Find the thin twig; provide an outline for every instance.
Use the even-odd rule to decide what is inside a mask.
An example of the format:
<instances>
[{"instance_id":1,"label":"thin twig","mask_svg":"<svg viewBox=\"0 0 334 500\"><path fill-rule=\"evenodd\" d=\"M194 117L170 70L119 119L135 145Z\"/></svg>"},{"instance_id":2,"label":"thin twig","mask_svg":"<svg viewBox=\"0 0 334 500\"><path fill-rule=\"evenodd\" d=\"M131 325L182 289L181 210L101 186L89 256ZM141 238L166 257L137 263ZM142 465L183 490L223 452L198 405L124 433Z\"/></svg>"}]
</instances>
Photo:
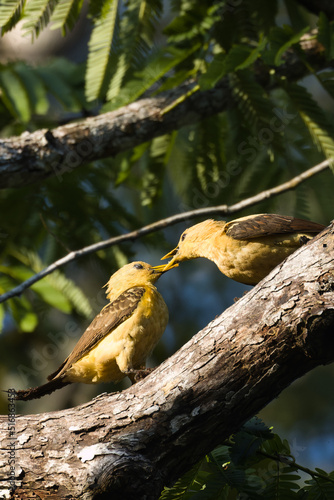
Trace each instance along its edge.
<instances>
[{"instance_id":1,"label":"thin twig","mask_svg":"<svg viewBox=\"0 0 334 500\"><path fill-rule=\"evenodd\" d=\"M296 463L294 458L290 455L275 454L270 454L261 450L257 450L257 454L263 456L272 460L278 461L284 465L288 465L296 470L300 470L308 474L313 478L319 478L325 480L334 484L334 480L330 477L321 473Z\"/></svg>"},{"instance_id":2,"label":"thin twig","mask_svg":"<svg viewBox=\"0 0 334 500\"><path fill-rule=\"evenodd\" d=\"M233 205L221 205L192 210L171 216L143 227L137 230L93 244L78 250L71 252L48 266L16 287L0 296L0 303L19 295L25 290L41 279L50 274L64 265L77 259L78 258L121 243L127 241L135 240L148 234L186 220L190 220L194 218L216 214L227 215L237 212L285 192L293 189L298 185L329 167L331 160L326 160L321 163L309 169L301 174L282 184L241 201Z\"/></svg>"}]
</instances>

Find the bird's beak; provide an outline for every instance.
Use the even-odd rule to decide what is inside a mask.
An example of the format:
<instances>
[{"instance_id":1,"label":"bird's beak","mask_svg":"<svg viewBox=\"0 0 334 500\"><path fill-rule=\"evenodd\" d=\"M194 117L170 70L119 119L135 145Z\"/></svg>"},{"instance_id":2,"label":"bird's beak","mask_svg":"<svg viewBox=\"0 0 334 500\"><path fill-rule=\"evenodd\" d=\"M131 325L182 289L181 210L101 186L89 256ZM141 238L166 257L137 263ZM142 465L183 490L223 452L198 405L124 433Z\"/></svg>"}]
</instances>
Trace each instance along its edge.
<instances>
[{"instance_id":1,"label":"bird's beak","mask_svg":"<svg viewBox=\"0 0 334 500\"><path fill-rule=\"evenodd\" d=\"M160 259L163 260L167 259L171 258L171 260L164 266L164 272L165 272L179 265L175 257L178 253L178 247L175 248L175 249L171 251L163 257Z\"/></svg>"},{"instance_id":2,"label":"bird's beak","mask_svg":"<svg viewBox=\"0 0 334 500\"><path fill-rule=\"evenodd\" d=\"M160 265L158 266L152 266L152 269L154 273L157 273L162 274L164 271L166 266L164 265Z\"/></svg>"},{"instance_id":3,"label":"bird's beak","mask_svg":"<svg viewBox=\"0 0 334 500\"><path fill-rule=\"evenodd\" d=\"M180 264L176 263L172 263L172 261L169 262L169 263L153 267L154 272L161 274L173 268L178 266Z\"/></svg>"},{"instance_id":4,"label":"bird's beak","mask_svg":"<svg viewBox=\"0 0 334 500\"><path fill-rule=\"evenodd\" d=\"M168 259L175 256L178 252L178 247L177 247L171 251L163 257L160 259L163 260Z\"/></svg>"}]
</instances>

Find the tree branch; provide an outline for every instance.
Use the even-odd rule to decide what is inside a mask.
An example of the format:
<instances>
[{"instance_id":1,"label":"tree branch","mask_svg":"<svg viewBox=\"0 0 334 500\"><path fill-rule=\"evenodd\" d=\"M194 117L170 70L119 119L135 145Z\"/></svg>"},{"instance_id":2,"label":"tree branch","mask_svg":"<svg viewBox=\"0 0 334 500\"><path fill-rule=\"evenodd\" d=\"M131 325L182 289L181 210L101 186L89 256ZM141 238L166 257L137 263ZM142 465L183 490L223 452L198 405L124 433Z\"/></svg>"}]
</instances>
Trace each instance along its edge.
<instances>
[{"instance_id":1,"label":"tree branch","mask_svg":"<svg viewBox=\"0 0 334 500\"><path fill-rule=\"evenodd\" d=\"M290 190L294 189L298 185L315 175L330 167L330 160L325 160L319 164L296 176L289 181L270 189L261 192L256 195L241 201L233 205L221 205L193 210L174 215L143 227L137 230L93 244L78 250L69 253L48 266L8 292L0 295L0 303L4 302L9 299L22 294L27 289L40 280L66 264L86 255L97 252L102 249L117 245L126 241L132 241L151 233L175 224L179 222L203 216L210 216L215 214L224 215L232 214Z\"/></svg>"},{"instance_id":2,"label":"tree branch","mask_svg":"<svg viewBox=\"0 0 334 500\"><path fill-rule=\"evenodd\" d=\"M31 133L25 132L19 137L0 140L0 189L11 187L19 187L54 175L61 181L64 175L94 160L115 156L119 153L131 149L140 144L188 124L198 121L226 109L230 97L230 93L226 84L205 92L198 92L164 113L164 109L170 106L184 95L193 87L195 83L188 83L173 90L162 94L157 97L142 99L117 110L94 117L90 117L81 122L69 124L55 128L51 131L44 129Z\"/></svg>"},{"instance_id":3,"label":"tree branch","mask_svg":"<svg viewBox=\"0 0 334 500\"><path fill-rule=\"evenodd\" d=\"M0 189L11 187L20 187L55 175L61 182L64 175L92 161L116 155L154 138L165 134L189 124L195 123L225 110L233 104L227 79L223 79L214 89L191 92L194 88L194 82L188 82L173 90L151 98L142 99L115 111L88 118L83 121L58 127L52 130L42 129L32 133L25 132L20 136L0 140ZM306 64L291 50L285 54L285 63L275 70L278 76L296 80L306 75L309 71ZM312 39L308 39L306 43L300 42L307 62L318 69L322 69L331 64L324 57L324 50L319 50L319 45L312 34ZM273 85L268 68L259 63L255 67L257 80L266 89L272 89Z\"/></svg>"},{"instance_id":4,"label":"tree branch","mask_svg":"<svg viewBox=\"0 0 334 500\"><path fill-rule=\"evenodd\" d=\"M146 378L123 392L100 396L79 407L39 415L17 416L15 424L16 435L15 448L17 494L22 495L34 492L42 497L48 493L50 498L101 499L103 494L115 499L157 499L163 486L170 485L205 454L223 441L296 379L318 365L331 363L334 359L334 276L334 224L301 248L275 269L260 283L196 335L176 353L157 368ZM6 417L1 417L1 441L0 469L4 478L3 489L8 483L8 422Z\"/></svg>"}]
</instances>

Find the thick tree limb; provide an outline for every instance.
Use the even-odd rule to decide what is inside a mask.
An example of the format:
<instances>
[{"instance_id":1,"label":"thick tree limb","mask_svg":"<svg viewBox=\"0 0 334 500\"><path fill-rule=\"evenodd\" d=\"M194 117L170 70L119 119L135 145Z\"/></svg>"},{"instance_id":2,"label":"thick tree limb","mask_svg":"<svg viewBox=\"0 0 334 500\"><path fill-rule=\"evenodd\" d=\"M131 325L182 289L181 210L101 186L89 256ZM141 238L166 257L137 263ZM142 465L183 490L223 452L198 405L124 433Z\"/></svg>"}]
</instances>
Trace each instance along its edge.
<instances>
[{"instance_id":1,"label":"thick tree limb","mask_svg":"<svg viewBox=\"0 0 334 500\"><path fill-rule=\"evenodd\" d=\"M163 363L145 379L123 392L101 396L81 406L63 411L16 417L16 476L17 493L22 496L34 491L41 496L51 494L48 498L96 499L101 498L151 500L158 498L163 485L171 483L207 452L220 443L274 398L294 380L319 365L334 361L334 223L313 240L301 248L275 269L260 283L195 336L175 354ZM1 476L8 479L8 428L7 417L1 419L1 445L0 466Z\"/></svg>"},{"instance_id":2,"label":"thick tree limb","mask_svg":"<svg viewBox=\"0 0 334 500\"><path fill-rule=\"evenodd\" d=\"M143 99L117 110L94 117L90 117L81 122L64 125L50 131L43 129L30 134L26 132L19 137L0 140L0 188L18 187L56 175L61 182L64 175L91 161L113 156L147 141L226 109L230 96L226 84L209 91L197 93L182 102L168 112L164 113L164 109L171 105L194 86L193 82L185 85L157 97Z\"/></svg>"},{"instance_id":3,"label":"thick tree limb","mask_svg":"<svg viewBox=\"0 0 334 500\"><path fill-rule=\"evenodd\" d=\"M221 205L193 210L177 214L155 222L131 232L115 237L110 238L69 253L51 264L4 294L0 295L0 303L4 302L9 299L20 295L32 285L66 264L84 256L121 243L127 241L132 241L151 233L165 228L179 222L202 216L211 216L215 214L224 215L228 215L232 214L290 190L331 166L330 160L326 160L298 175L286 182L273 188L261 192L253 196L243 200L233 205Z\"/></svg>"},{"instance_id":4,"label":"thick tree limb","mask_svg":"<svg viewBox=\"0 0 334 500\"><path fill-rule=\"evenodd\" d=\"M32 133L25 132L20 136L0 140L0 189L11 187L20 187L55 175L61 182L64 175L92 161L116 155L154 138L224 111L233 104L227 79L224 79L218 86L211 90L194 92L194 83L190 82L156 97L143 99L112 112L88 118L83 121L58 127L52 130L42 129ZM297 80L309 72L307 65L292 51L285 53L285 63L276 70L276 76ZM314 68L322 69L330 64L324 57L323 51L314 37L301 43L307 63L312 64ZM268 90L274 87L268 69L260 63L256 67L257 80Z\"/></svg>"}]
</instances>

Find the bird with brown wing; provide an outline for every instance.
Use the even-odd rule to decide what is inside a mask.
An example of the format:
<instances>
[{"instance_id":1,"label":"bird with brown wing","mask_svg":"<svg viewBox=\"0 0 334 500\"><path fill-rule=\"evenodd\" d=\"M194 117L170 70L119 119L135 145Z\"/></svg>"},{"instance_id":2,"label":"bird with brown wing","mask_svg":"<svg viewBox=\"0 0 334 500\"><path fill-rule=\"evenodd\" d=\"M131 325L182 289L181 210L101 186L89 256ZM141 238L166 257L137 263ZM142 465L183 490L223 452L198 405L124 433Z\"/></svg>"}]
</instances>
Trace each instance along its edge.
<instances>
[{"instance_id":1,"label":"bird with brown wing","mask_svg":"<svg viewBox=\"0 0 334 500\"><path fill-rule=\"evenodd\" d=\"M153 349L165 330L168 320L168 309L162 297L154 285L157 280L162 274L164 266L153 267L143 262L134 262L124 266L112 275L107 284L107 297L110 301L95 318L85 331L71 353L58 369L48 377L49 382L41 386L26 390L17 391L16 400L28 400L41 397L74 382L93 383L119 381L127 375L131 377L145 362L147 357Z\"/></svg>"},{"instance_id":2,"label":"bird with brown wing","mask_svg":"<svg viewBox=\"0 0 334 500\"><path fill-rule=\"evenodd\" d=\"M177 247L161 259L173 258L164 268L165 272L175 266L180 262L201 257L206 258L214 262L222 273L238 282L250 285L255 285L265 277L270 271L301 246L323 230L325 226L317 223L288 216L273 214L258 214L244 217L228 222L224 221L206 220L185 230L181 236Z\"/></svg>"}]
</instances>

